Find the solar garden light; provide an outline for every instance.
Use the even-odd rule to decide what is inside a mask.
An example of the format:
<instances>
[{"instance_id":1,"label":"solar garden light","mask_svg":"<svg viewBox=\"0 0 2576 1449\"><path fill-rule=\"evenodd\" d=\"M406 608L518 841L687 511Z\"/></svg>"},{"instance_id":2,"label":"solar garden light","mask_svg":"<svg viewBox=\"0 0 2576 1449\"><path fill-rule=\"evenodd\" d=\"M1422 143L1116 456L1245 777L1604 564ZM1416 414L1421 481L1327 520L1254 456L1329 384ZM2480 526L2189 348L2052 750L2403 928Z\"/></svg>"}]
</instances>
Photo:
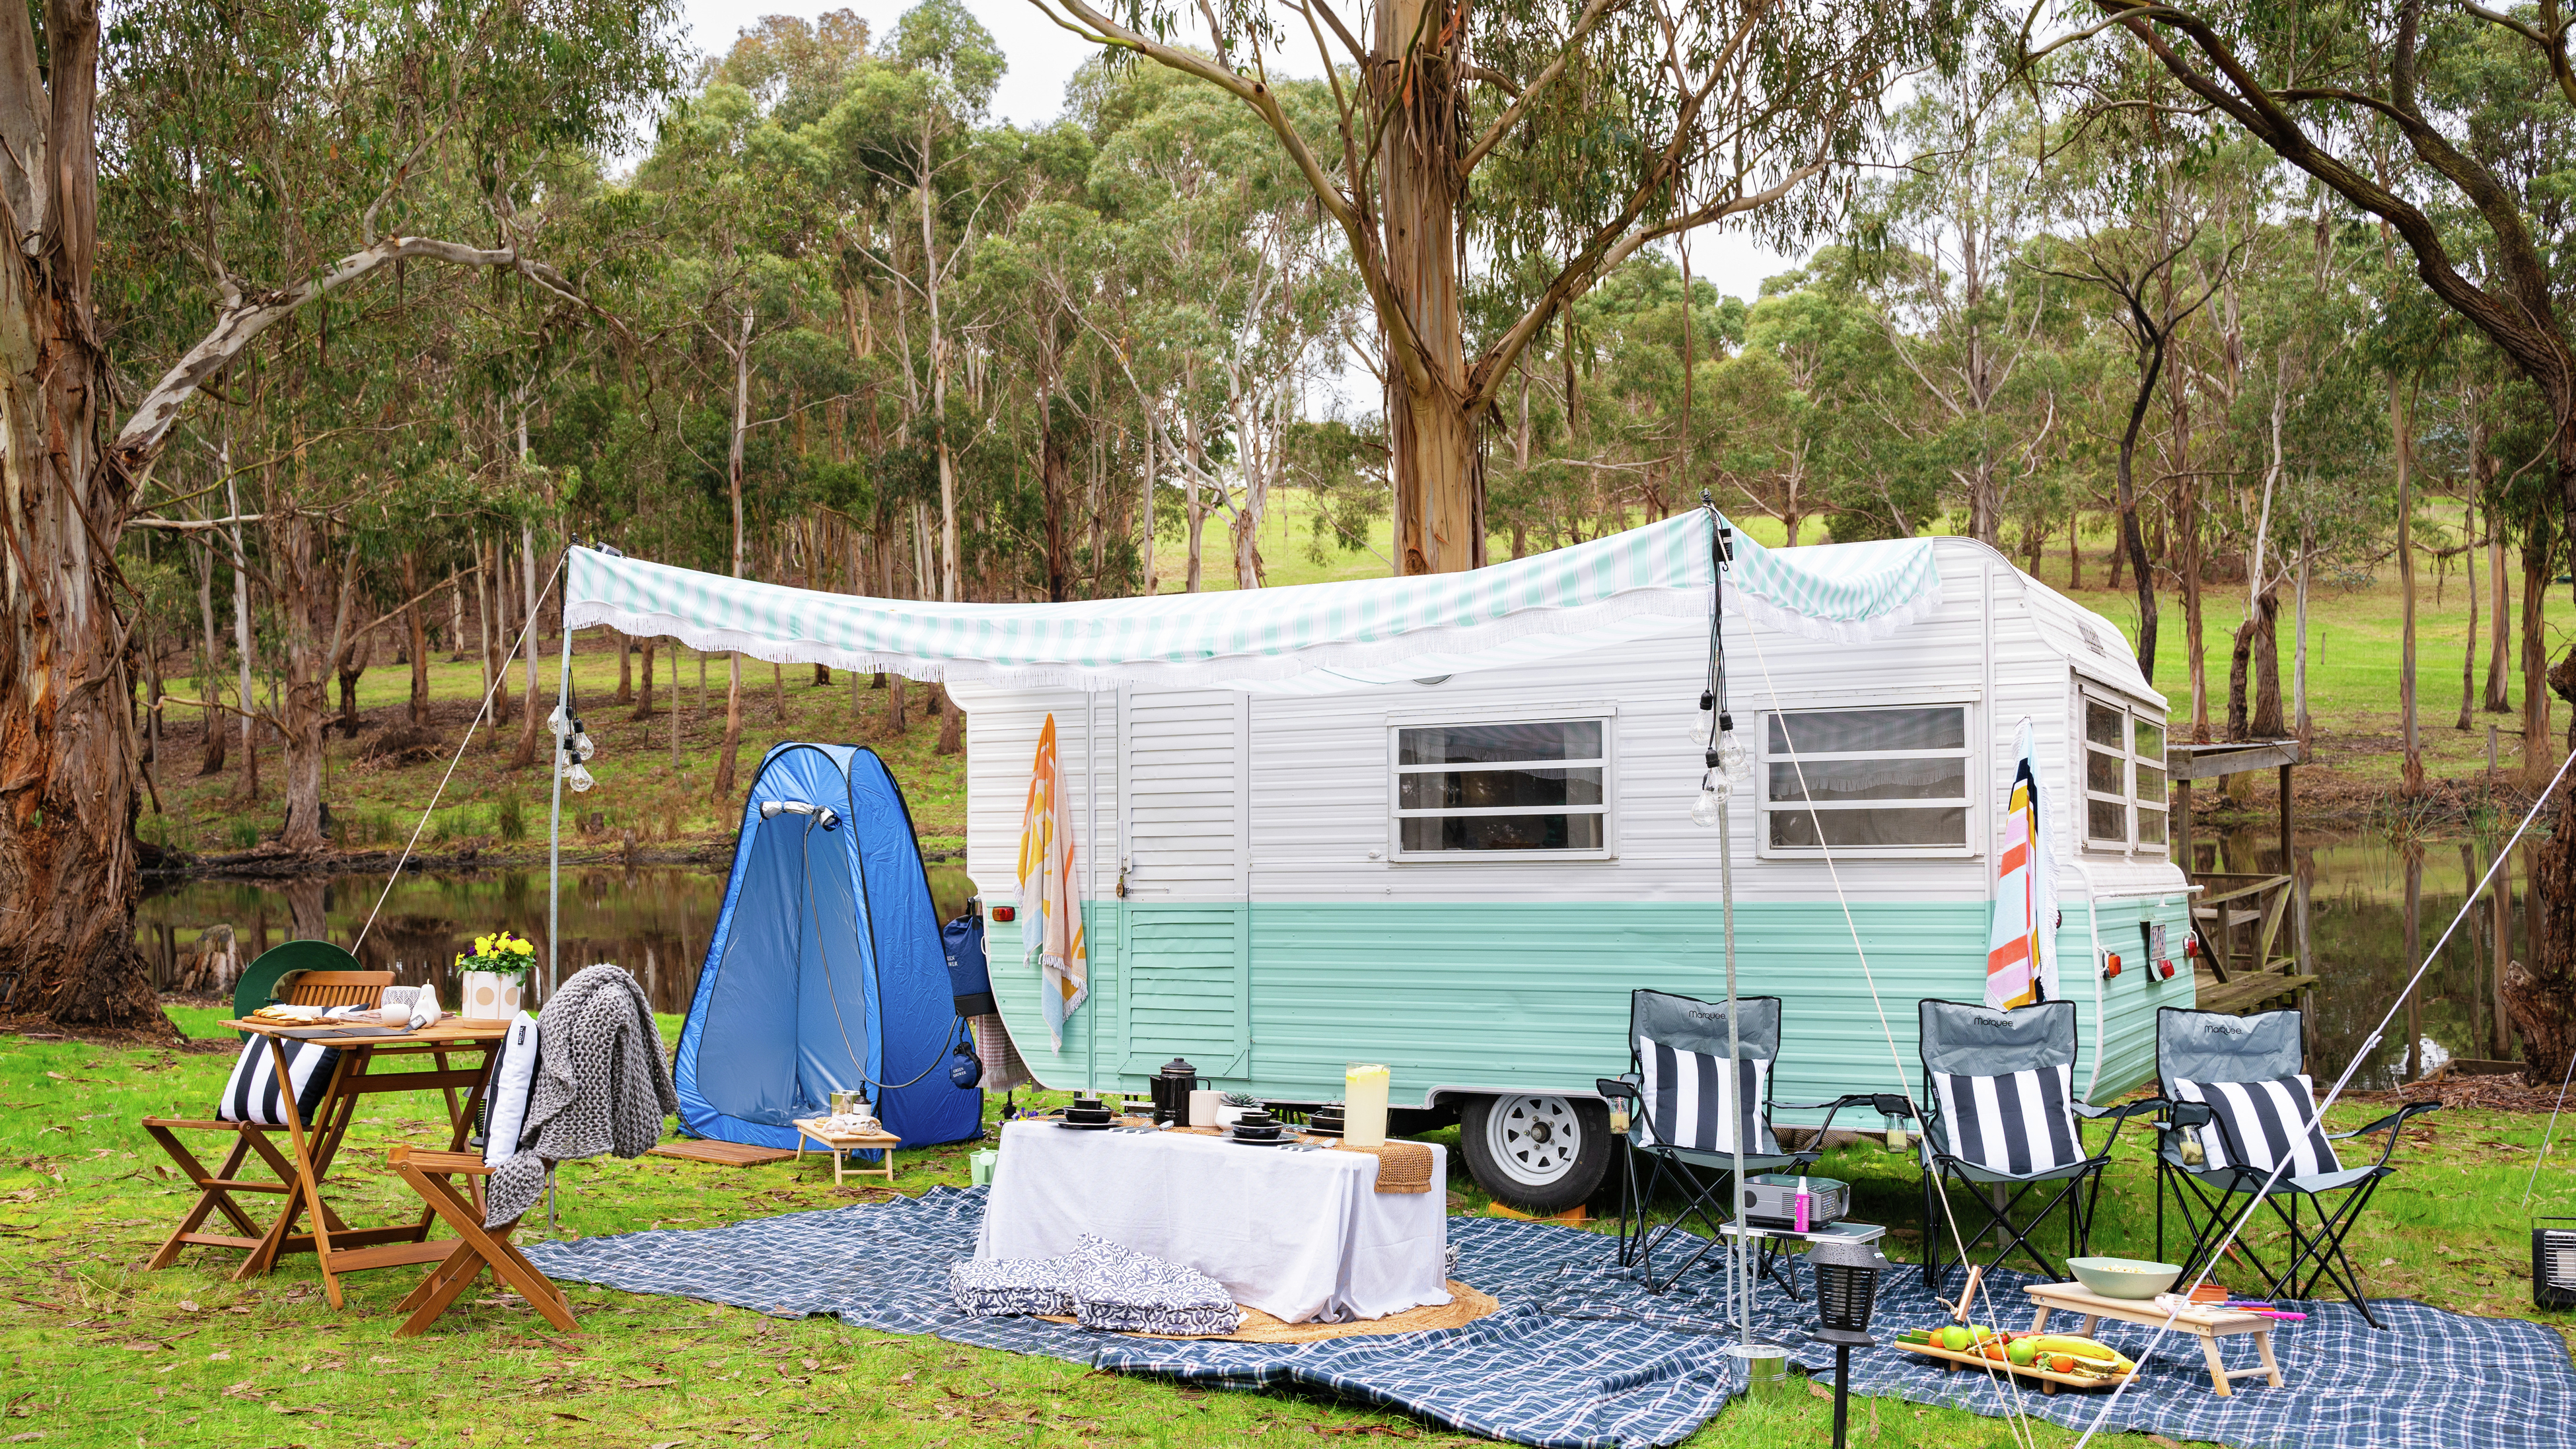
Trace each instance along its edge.
<instances>
[{"instance_id":1,"label":"solar garden light","mask_svg":"<svg viewBox=\"0 0 2576 1449\"><path fill-rule=\"evenodd\" d=\"M1820 1324L1816 1340L1834 1345L1836 1357L1836 1380L1834 1392L1833 1446L1843 1449L1846 1439L1850 1356L1853 1346L1871 1346L1877 1341L1866 1331L1873 1312L1877 1281L1889 1262L1872 1242L1824 1237L1811 1240L1808 1261L1815 1280Z\"/></svg>"}]
</instances>

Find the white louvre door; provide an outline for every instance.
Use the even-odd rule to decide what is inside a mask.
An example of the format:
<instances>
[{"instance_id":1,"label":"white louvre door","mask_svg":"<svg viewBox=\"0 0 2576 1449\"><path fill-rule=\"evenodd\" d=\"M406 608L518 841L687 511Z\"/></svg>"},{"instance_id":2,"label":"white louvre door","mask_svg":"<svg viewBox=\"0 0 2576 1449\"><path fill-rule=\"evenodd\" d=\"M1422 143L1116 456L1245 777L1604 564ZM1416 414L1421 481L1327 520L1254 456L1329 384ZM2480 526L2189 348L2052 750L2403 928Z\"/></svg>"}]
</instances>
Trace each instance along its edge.
<instances>
[{"instance_id":1,"label":"white louvre door","mask_svg":"<svg viewBox=\"0 0 2576 1449\"><path fill-rule=\"evenodd\" d=\"M1174 1056L1188 1058L1203 1079L1243 1081L1249 1076L1249 876L1248 701L1239 693L1136 691L1127 696L1123 743L1128 857L1124 980L1125 1074L1151 1074Z\"/></svg>"}]
</instances>

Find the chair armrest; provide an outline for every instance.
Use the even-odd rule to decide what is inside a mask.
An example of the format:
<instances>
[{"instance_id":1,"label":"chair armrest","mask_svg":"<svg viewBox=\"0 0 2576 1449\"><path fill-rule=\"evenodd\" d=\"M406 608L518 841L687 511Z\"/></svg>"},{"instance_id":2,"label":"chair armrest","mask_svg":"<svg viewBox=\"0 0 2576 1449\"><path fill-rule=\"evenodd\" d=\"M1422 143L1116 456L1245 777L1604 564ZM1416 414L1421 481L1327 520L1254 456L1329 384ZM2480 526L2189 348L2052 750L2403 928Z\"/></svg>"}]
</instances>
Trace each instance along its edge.
<instances>
[{"instance_id":1,"label":"chair armrest","mask_svg":"<svg viewBox=\"0 0 2576 1449\"><path fill-rule=\"evenodd\" d=\"M2174 1100L2158 1102L2172 1126L2182 1128L2194 1128L2208 1125L2215 1120L2214 1110L2206 1103Z\"/></svg>"},{"instance_id":2,"label":"chair armrest","mask_svg":"<svg viewBox=\"0 0 2576 1449\"><path fill-rule=\"evenodd\" d=\"M2418 1102L2405 1104L2397 1111L2360 1128L2340 1134L2329 1134L2329 1141L2338 1141L2379 1132L2384 1130L2390 1133L2388 1145L2382 1156L2383 1163L2393 1152L2398 1140L2398 1131L2409 1118L2418 1114L2440 1109L2440 1102Z\"/></svg>"},{"instance_id":3,"label":"chair armrest","mask_svg":"<svg viewBox=\"0 0 2576 1449\"><path fill-rule=\"evenodd\" d=\"M2145 1099L2140 1101L2104 1107L2078 1101L2070 1104L2075 1114L2085 1120L2092 1121L2108 1118L2123 1122L2130 1117L2159 1111L2165 1104L2159 1099Z\"/></svg>"},{"instance_id":4,"label":"chair armrest","mask_svg":"<svg viewBox=\"0 0 2576 1449\"><path fill-rule=\"evenodd\" d=\"M1639 1083L1628 1077L1596 1079L1596 1092L1606 1099L1624 1099L1642 1104L1642 1091Z\"/></svg>"}]
</instances>

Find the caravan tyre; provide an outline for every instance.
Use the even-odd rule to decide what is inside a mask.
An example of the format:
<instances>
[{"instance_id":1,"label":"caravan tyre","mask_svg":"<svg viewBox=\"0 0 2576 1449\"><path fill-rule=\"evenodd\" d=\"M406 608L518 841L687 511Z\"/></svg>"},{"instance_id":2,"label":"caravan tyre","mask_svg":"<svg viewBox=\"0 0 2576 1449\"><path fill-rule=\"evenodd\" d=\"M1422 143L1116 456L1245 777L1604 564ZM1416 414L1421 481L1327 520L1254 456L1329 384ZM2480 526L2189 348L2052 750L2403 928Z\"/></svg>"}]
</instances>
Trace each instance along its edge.
<instances>
[{"instance_id":1,"label":"caravan tyre","mask_svg":"<svg viewBox=\"0 0 2576 1449\"><path fill-rule=\"evenodd\" d=\"M1461 1144L1470 1174L1492 1197L1523 1211L1539 1214L1561 1213L1587 1200L1606 1174L1612 1141L1606 1109L1600 1103L1548 1094L1477 1098L1466 1102L1461 1114Z\"/></svg>"}]
</instances>

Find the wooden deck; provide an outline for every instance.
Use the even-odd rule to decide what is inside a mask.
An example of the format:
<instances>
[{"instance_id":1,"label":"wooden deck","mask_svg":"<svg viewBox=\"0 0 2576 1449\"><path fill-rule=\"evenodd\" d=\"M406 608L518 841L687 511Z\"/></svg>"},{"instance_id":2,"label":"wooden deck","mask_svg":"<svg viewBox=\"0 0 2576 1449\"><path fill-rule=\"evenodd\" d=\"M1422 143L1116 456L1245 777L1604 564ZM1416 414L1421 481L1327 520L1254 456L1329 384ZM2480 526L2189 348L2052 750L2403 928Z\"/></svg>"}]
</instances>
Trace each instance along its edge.
<instances>
[{"instance_id":1,"label":"wooden deck","mask_svg":"<svg viewBox=\"0 0 2576 1449\"><path fill-rule=\"evenodd\" d=\"M2222 984L2213 971L2203 964L2195 969L2196 1006L2198 1010L2242 1015L2275 1006L2296 1006L2299 993L2319 980L2319 976L2279 971L2235 972Z\"/></svg>"}]
</instances>

